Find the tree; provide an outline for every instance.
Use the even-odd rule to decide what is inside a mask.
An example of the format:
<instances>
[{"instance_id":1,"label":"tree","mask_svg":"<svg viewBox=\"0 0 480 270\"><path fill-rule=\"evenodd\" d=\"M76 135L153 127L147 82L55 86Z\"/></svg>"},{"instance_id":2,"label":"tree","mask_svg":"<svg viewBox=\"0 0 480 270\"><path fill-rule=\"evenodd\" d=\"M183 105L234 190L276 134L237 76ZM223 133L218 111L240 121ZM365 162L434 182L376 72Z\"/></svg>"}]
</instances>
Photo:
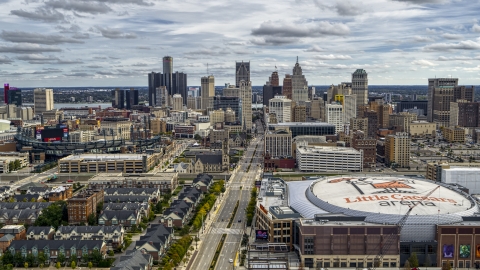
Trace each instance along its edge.
<instances>
[{"instance_id":1,"label":"tree","mask_svg":"<svg viewBox=\"0 0 480 270\"><path fill-rule=\"evenodd\" d=\"M88 262L88 267L90 270L93 266L92 262Z\"/></svg>"},{"instance_id":2,"label":"tree","mask_svg":"<svg viewBox=\"0 0 480 270\"><path fill-rule=\"evenodd\" d=\"M4 253L4 255L2 257L2 261L3 265L13 264L14 262L14 257L8 248Z\"/></svg>"},{"instance_id":3,"label":"tree","mask_svg":"<svg viewBox=\"0 0 480 270\"><path fill-rule=\"evenodd\" d=\"M92 226L97 224L97 220L95 215L96 214L92 213L88 216L87 221L89 226L90 225Z\"/></svg>"},{"instance_id":4,"label":"tree","mask_svg":"<svg viewBox=\"0 0 480 270\"><path fill-rule=\"evenodd\" d=\"M39 263L39 268L42 269L43 269L44 265L42 262L40 265Z\"/></svg>"},{"instance_id":5,"label":"tree","mask_svg":"<svg viewBox=\"0 0 480 270\"><path fill-rule=\"evenodd\" d=\"M59 269L61 268L61 266L60 262L57 262L55 265L56 268Z\"/></svg>"},{"instance_id":6,"label":"tree","mask_svg":"<svg viewBox=\"0 0 480 270\"><path fill-rule=\"evenodd\" d=\"M28 268L29 265L26 261L24 264L24 268Z\"/></svg>"},{"instance_id":7,"label":"tree","mask_svg":"<svg viewBox=\"0 0 480 270\"><path fill-rule=\"evenodd\" d=\"M71 268L74 269L76 268L76 263L77 262L73 261L71 263Z\"/></svg>"},{"instance_id":8,"label":"tree","mask_svg":"<svg viewBox=\"0 0 480 270\"><path fill-rule=\"evenodd\" d=\"M20 252L16 252L14 256L14 263L18 266L20 266L24 264L24 258Z\"/></svg>"},{"instance_id":9,"label":"tree","mask_svg":"<svg viewBox=\"0 0 480 270\"><path fill-rule=\"evenodd\" d=\"M42 251L40 251L38 255L38 259L37 257L39 263L41 264L45 264L45 263L47 259L47 258L44 252Z\"/></svg>"},{"instance_id":10,"label":"tree","mask_svg":"<svg viewBox=\"0 0 480 270\"><path fill-rule=\"evenodd\" d=\"M409 259L408 260L410 264L411 267L414 268L418 268L419 266L418 259L416 253L412 253Z\"/></svg>"},{"instance_id":11,"label":"tree","mask_svg":"<svg viewBox=\"0 0 480 270\"><path fill-rule=\"evenodd\" d=\"M64 201L56 201L51 204L51 205L44 209L35 222L35 226L53 226L56 230L62 223L62 221L67 221L68 219L67 215L65 214L66 212L66 202Z\"/></svg>"},{"instance_id":12,"label":"tree","mask_svg":"<svg viewBox=\"0 0 480 270\"><path fill-rule=\"evenodd\" d=\"M446 263L445 262L442 266L442 270L451 270L452 266L451 268L451 264L450 260L447 260Z\"/></svg>"},{"instance_id":13,"label":"tree","mask_svg":"<svg viewBox=\"0 0 480 270\"><path fill-rule=\"evenodd\" d=\"M58 256L57 257L57 262L60 262L61 266L62 265L65 263L66 259L65 255L63 254L65 253L59 252Z\"/></svg>"},{"instance_id":14,"label":"tree","mask_svg":"<svg viewBox=\"0 0 480 270\"><path fill-rule=\"evenodd\" d=\"M20 159L19 161L18 159L14 161L14 166L15 170L22 168L21 167Z\"/></svg>"},{"instance_id":15,"label":"tree","mask_svg":"<svg viewBox=\"0 0 480 270\"><path fill-rule=\"evenodd\" d=\"M112 257L114 256L114 254L113 250L110 250L108 253L109 256Z\"/></svg>"},{"instance_id":16,"label":"tree","mask_svg":"<svg viewBox=\"0 0 480 270\"><path fill-rule=\"evenodd\" d=\"M28 253L26 256L25 261L29 265L33 267L36 263L37 259L32 253Z\"/></svg>"},{"instance_id":17,"label":"tree","mask_svg":"<svg viewBox=\"0 0 480 270\"><path fill-rule=\"evenodd\" d=\"M411 270L411 266L409 260L406 260L404 266L404 270Z\"/></svg>"}]
</instances>

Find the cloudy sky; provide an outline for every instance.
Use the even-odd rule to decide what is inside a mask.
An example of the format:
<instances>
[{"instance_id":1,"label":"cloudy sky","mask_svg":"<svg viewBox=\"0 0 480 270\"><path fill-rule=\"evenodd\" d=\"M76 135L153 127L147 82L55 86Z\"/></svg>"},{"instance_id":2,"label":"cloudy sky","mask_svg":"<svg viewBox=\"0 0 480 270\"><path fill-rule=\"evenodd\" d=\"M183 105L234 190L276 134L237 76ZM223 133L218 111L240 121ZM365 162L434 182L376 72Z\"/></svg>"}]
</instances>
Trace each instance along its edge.
<instances>
[{"instance_id":1,"label":"cloudy sky","mask_svg":"<svg viewBox=\"0 0 480 270\"><path fill-rule=\"evenodd\" d=\"M480 84L480 0L279 0L275 1L255 0L207 0L0 0L0 81L19 87L97 86L147 86L147 72L162 72L162 56L169 55L174 58L174 69L188 73L188 85L200 85L200 77L210 73L216 77L216 86L234 82L235 61L251 61L252 85L263 85L276 66L281 76L292 72L297 56L310 85L328 85L350 80L351 73L359 67L369 72L369 83L373 85L424 85L429 77L459 77L461 84Z\"/></svg>"}]
</instances>

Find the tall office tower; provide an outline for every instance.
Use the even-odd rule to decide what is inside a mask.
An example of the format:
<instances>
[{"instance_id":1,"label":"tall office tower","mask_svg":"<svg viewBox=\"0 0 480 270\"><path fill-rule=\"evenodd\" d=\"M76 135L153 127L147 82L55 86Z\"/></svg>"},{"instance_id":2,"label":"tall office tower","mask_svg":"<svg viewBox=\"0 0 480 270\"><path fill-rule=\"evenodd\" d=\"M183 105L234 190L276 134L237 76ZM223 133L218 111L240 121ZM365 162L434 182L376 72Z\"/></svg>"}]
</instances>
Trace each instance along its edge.
<instances>
[{"instance_id":1,"label":"tall office tower","mask_svg":"<svg viewBox=\"0 0 480 270\"><path fill-rule=\"evenodd\" d=\"M240 89L237 87L228 83L226 83L222 93L224 97L240 97Z\"/></svg>"},{"instance_id":2,"label":"tall office tower","mask_svg":"<svg viewBox=\"0 0 480 270\"><path fill-rule=\"evenodd\" d=\"M463 100L459 100L458 102L452 102L450 106L450 122L449 126L452 127L456 126L465 127L480 127L480 121L479 112L480 102L467 102Z\"/></svg>"},{"instance_id":3,"label":"tall office tower","mask_svg":"<svg viewBox=\"0 0 480 270\"><path fill-rule=\"evenodd\" d=\"M341 83L336 86L332 84L327 91L327 100L324 102L327 102L327 104L332 103L330 102L335 101L335 97L338 95L342 95L343 96L348 95L352 95L353 93L351 87L347 86L349 85L345 83Z\"/></svg>"},{"instance_id":4,"label":"tall office tower","mask_svg":"<svg viewBox=\"0 0 480 270\"><path fill-rule=\"evenodd\" d=\"M187 100L186 99L188 90L187 85L187 74L186 74L182 72L176 72L173 74L172 93L169 95L179 94L183 97L182 103L186 105Z\"/></svg>"},{"instance_id":5,"label":"tall office tower","mask_svg":"<svg viewBox=\"0 0 480 270\"><path fill-rule=\"evenodd\" d=\"M10 88L7 93L7 104L13 104L17 106L18 107L22 106L22 93L21 89L11 88Z\"/></svg>"},{"instance_id":6,"label":"tall office tower","mask_svg":"<svg viewBox=\"0 0 480 270\"><path fill-rule=\"evenodd\" d=\"M279 76L277 71L273 71L275 72L272 72L271 78L270 76L269 79L270 85L275 86L279 86Z\"/></svg>"},{"instance_id":7,"label":"tall office tower","mask_svg":"<svg viewBox=\"0 0 480 270\"><path fill-rule=\"evenodd\" d=\"M353 131L361 130L367 137L368 135L368 119L366 118L351 118L350 121L350 129Z\"/></svg>"},{"instance_id":8,"label":"tall office tower","mask_svg":"<svg viewBox=\"0 0 480 270\"><path fill-rule=\"evenodd\" d=\"M4 103L7 104L8 104L8 98L9 84L5 83L7 84L4 84Z\"/></svg>"},{"instance_id":9,"label":"tall office tower","mask_svg":"<svg viewBox=\"0 0 480 270\"><path fill-rule=\"evenodd\" d=\"M173 110L178 111L182 111L183 109L183 99L181 95L179 94L174 94L173 97Z\"/></svg>"},{"instance_id":10,"label":"tall office tower","mask_svg":"<svg viewBox=\"0 0 480 270\"><path fill-rule=\"evenodd\" d=\"M357 95L357 106L368 104L368 75L366 71L362 69L357 69L352 75L352 90L353 94Z\"/></svg>"},{"instance_id":11,"label":"tall office tower","mask_svg":"<svg viewBox=\"0 0 480 270\"><path fill-rule=\"evenodd\" d=\"M168 107L169 105L168 91L166 88L166 86L160 86L155 88L155 106L162 107Z\"/></svg>"},{"instance_id":12,"label":"tall office tower","mask_svg":"<svg viewBox=\"0 0 480 270\"><path fill-rule=\"evenodd\" d=\"M364 117L367 118L368 129L367 136L371 138L376 138L376 136L378 128L378 113L375 111L368 111L364 112Z\"/></svg>"},{"instance_id":13,"label":"tall office tower","mask_svg":"<svg viewBox=\"0 0 480 270\"><path fill-rule=\"evenodd\" d=\"M258 93L252 93L252 103L256 104L258 100Z\"/></svg>"},{"instance_id":14,"label":"tall office tower","mask_svg":"<svg viewBox=\"0 0 480 270\"><path fill-rule=\"evenodd\" d=\"M119 109L124 109L125 107L125 91L118 88L114 90L114 99L111 106Z\"/></svg>"},{"instance_id":15,"label":"tall office tower","mask_svg":"<svg viewBox=\"0 0 480 270\"><path fill-rule=\"evenodd\" d=\"M283 86L282 95L287 97L288 99L292 99L292 87L293 89L292 83L292 79L291 75L287 74L286 74L284 79L283 82Z\"/></svg>"},{"instance_id":16,"label":"tall office tower","mask_svg":"<svg viewBox=\"0 0 480 270\"><path fill-rule=\"evenodd\" d=\"M307 117L306 109L306 105L304 105L296 104L293 109L292 118L293 118L292 122L306 122L306 115Z\"/></svg>"},{"instance_id":17,"label":"tall office tower","mask_svg":"<svg viewBox=\"0 0 480 270\"><path fill-rule=\"evenodd\" d=\"M356 118L357 114L357 108L356 103L357 99L356 95L347 95L343 96L343 104L342 102L344 114L344 124L350 123L350 119L355 118Z\"/></svg>"},{"instance_id":18,"label":"tall office tower","mask_svg":"<svg viewBox=\"0 0 480 270\"><path fill-rule=\"evenodd\" d=\"M243 80L247 82L250 81L250 62L246 62L240 61L242 62L236 62L236 79L235 83L236 87L239 87L240 85L241 80Z\"/></svg>"},{"instance_id":19,"label":"tall office tower","mask_svg":"<svg viewBox=\"0 0 480 270\"><path fill-rule=\"evenodd\" d=\"M159 87L164 85L163 82L163 78L162 73L158 73L152 72L148 74L148 98L149 106L155 107L156 106L161 106L161 104L156 104L157 99L156 94L156 89Z\"/></svg>"},{"instance_id":20,"label":"tall office tower","mask_svg":"<svg viewBox=\"0 0 480 270\"><path fill-rule=\"evenodd\" d=\"M187 99L187 109L197 110L195 109L197 109L196 104L196 97L192 96L188 96Z\"/></svg>"},{"instance_id":21,"label":"tall office tower","mask_svg":"<svg viewBox=\"0 0 480 270\"><path fill-rule=\"evenodd\" d=\"M34 106L35 114L40 114L44 112L53 110L54 108L53 89L38 88L34 90Z\"/></svg>"},{"instance_id":22,"label":"tall office tower","mask_svg":"<svg viewBox=\"0 0 480 270\"><path fill-rule=\"evenodd\" d=\"M316 98L314 98L311 103L311 118L312 118L319 121L324 121L324 119L325 107L324 109L325 104L322 98L318 97Z\"/></svg>"},{"instance_id":23,"label":"tall office tower","mask_svg":"<svg viewBox=\"0 0 480 270\"><path fill-rule=\"evenodd\" d=\"M127 110L131 110L133 106L138 105L139 101L139 94L138 90L131 88L130 89L130 90L125 91L126 97L126 108Z\"/></svg>"},{"instance_id":24,"label":"tall office tower","mask_svg":"<svg viewBox=\"0 0 480 270\"><path fill-rule=\"evenodd\" d=\"M173 83L173 58L169 56L165 56L164 58L163 56L163 72L164 84L167 88L169 95L173 95L172 87Z\"/></svg>"},{"instance_id":25,"label":"tall office tower","mask_svg":"<svg viewBox=\"0 0 480 270\"><path fill-rule=\"evenodd\" d=\"M237 96L216 96L214 97L213 98L213 109L216 110L222 109L222 110L226 111L229 109L235 112L235 121L230 121L233 122L237 121L242 122L242 100Z\"/></svg>"},{"instance_id":26,"label":"tall office tower","mask_svg":"<svg viewBox=\"0 0 480 270\"><path fill-rule=\"evenodd\" d=\"M240 82L240 97L242 100L242 112L245 117L242 117L242 129L244 132L251 133L252 129L252 99L251 101L252 95L252 89L251 82L242 80Z\"/></svg>"},{"instance_id":27,"label":"tall office tower","mask_svg":"<svg viewBox=\"0 0 480 270\"><path fill-rule=\"evenodd\" d=\"M457 102L460 100L464 100L468 102L474 102L474 96L475 88L472 86L468 88L464 86L458 86L458 78L435 78L433 79L429 79L428 84L428 93L427 116L427 121L436 123L440 126L448 126L450 122L450 102Z\"/></svg>"},{"instance_id":28,"label":"tall office tower","mask_svg":"<svg viewBox=\"0 0 480 270\"><path fill-rule=\"evenodd\" d=\"M316 90L314 86L312 86L308 88L308 98L309 100L313 100L313 98L314 98L316 94Z\"/></svg>"},{"instance_id":29,"label":"tall office tower","mask_svg":"<svg viewBox=\"0 0 480 270\"><path fill-rule=\"evenodd\" d=\"M201 109L206 111L214 109L213 108L213 98L215 94L215 82L214 77L215 76L211 75L207 77L205 76L201 78L201 96L202 100Z\"/></svg>"},{"instance_id":30,"label":"tall office tower","mask_svg":"<svg viewBox=\"0 0 480 270\"><path fill-rule=\"evenodd\" d=\"M404 132L400 132L395 135L387 135L385 139L385 163L389 166L393 166L403 168L411 167L410 166L409 162L410 158L410 138L408 133Z\"/></svg>"},{"instance_id":31,"label":"tall office tower","mask_svg":"<svg viewBox=\"0 0 480 270\"><path fill-rule=\"evenodd\" d=\"M263 105L268 106L269 102L269 100L275 96L280 95L282 95L282 88L279 84L279 79L277 70L276 72L275 70L269 78L269 81L267 81L263 88Z\"/></svg>"},{"instance_id":32,"label":"tall office tower","mask_svg":"<svg viewBox=\"0 0 480 270\"><path fill-rule=\"evenodd\" d=\"M291 122L292 118L291 119L292 109L292 100L289 99L284 96L279 95L269 100L269 106L268 104L270 114L274 114L276 115L277 123L290 122Z\"/></svg>"},{"instance_id":33,"label":"tall office tower","mask_svg":"<svg viewBox=\"0 0 480 270\"><path fill-rule=\"evenodd\" d=\"M344 119L343 106L340 104L326 104L325 107L325 118L326 122L335 126L336 133L340 132L344 130Z\"/></svg>"},{"instance_id":34,"label":"tall office tower","mask_svg":"<svg viewBox=\"0 0 480 270\"><path fill-rule=\"evenodd\" d=\"M303 101L308 101L308 83L306 79L298 62L298 58L297 56L297 61L293 69L293 74L291 78L292 84L292 100L298 103L298 102Z\"/></svg>"}]
</instances>

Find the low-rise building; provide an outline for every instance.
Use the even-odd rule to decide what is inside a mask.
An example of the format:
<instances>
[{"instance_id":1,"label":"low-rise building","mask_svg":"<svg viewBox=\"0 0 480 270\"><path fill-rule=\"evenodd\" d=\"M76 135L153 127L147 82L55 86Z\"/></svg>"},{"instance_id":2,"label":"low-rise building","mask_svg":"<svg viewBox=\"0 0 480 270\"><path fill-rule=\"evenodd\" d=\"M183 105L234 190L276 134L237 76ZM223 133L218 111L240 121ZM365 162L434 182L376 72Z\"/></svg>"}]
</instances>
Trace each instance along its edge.
<instances>
[{"instance_id":1,"label":"low-rise building","mask_svg":"<svg viewBox=\"0 0 480 270\"><path fill-rule=\"evenodd\" d=\"M141 196L148 196L150 201L153 202L157 202L160 197L160 192L158 188L105 188L104 191L104 195L107 196L128 196L132 197Z\"/></svg>"},{"instance_id":2,"label":"low-rise building","mask_svg":"<svg viewBox=\"0 0 480 270\"><path fill-rule=\"evenodd\" d=\"M414 121L410 123L410 135L414 137L418 137L429 136L435 137L437 127L436 123L432 123L424 121Z\"/></svg>"},{"instance_id":3,"label":"low-rise building","mask_svg":"<svg viewBox=\"0 0 480 270\"><path fill-rule=\"evenodd\" d=\"M170 193L178 187L178 172L162 172L160 173L148 173L136 174L114 173L100 173L88 180L89 187L98 189L115 188L158 188L161 195Z\"/></svg>"},{"instance_id":4,"label":"low-rise building","mask_svg":"<svg viewBox=\"0 0 480 270\"><path fill-rule=\"evenodd\" d=\"M160 260L165 253L165 252L171 244L173 240L173 228L168 228L161 224L152 224L146 231L145 235L141 236L139 240L135 242L135 250L144 250L153 257L153 260Z\"/></svg>"},{"instance_id":5,"label":"low-rise building","mask_svg":"<svg viewBox=\"0 0 480 270\"><path fill-rule=\"evenodd\" d=\"M67 201L68 216L68 220L69 224L73 224L88 223L88 217L93 214L94 215L96 214L96 210L97 204L104 201L104 194L103 190L96 190L88 189L82 191Z\"/></svg>"},{"instance_id":6,"label":"low-rise building","mask_svg":"<svg viewBox=\"0 0 480 270\"><path fill-rule=\"evenodd\" d=\"M192 184L192 186L200 190L204 193L206 193L213 183L213 176L206 174L199 174L193 179Z\"/></svg>"},{"instance_id":7,"label":"low-rise building","mask_svg":"<svg viewBox=\"0 0 480 270\"><path fill-rule=\"evenodd\" d=\"M480 168L480 163L471 162L459 163L461 162L455 163L450 163L446 162L442 163L432 162L427 164L427 166L426 179L430 179L429 180L441 182L442 180L442 172L444 169L457 168Z\"/></svg>"},{"instance_id":8,"label":"low-rise building","mask_svg":"<svg viewBox=\"0 0 480 270\"><path fill-rule=\"evenodd\" d=\"M297 145L296 156L298 169L305 172L319 172L338 171L363 172L363 153L352 148L342 147L325 147L319 146Z\"/></svg>"},{"instance_id":9,"label":"low-rise building","mask_svg":"<svg viewBox=\"0 0 480 270\"><path fill-rule=\"evenodd\" d=\"M135 196L129 196L115 195L111 195L109 196L105 196L104 198L104 202L107 203L149 203L150 199L149 201L150 197L148 196L143 196L139 195Z\"/></svg>"},{"instance_id":10,"label":"low-rise building","mask_svg":"<svg viewBox=\"0 0 480 270\"><path fill-rule=\"evenodd\" d=\"M444 127L443 130L443 136L445 140L451 143L464 143L465 141L465 129L458 127Z\"/></svg>"},{"instance_id":11,"label":"low-rise building","mask_svg":"<svg viewBox=\"0 0 480 270\"><path fill-rule=\"evenodd\" d=\"M68 262L72 256L78 258L88 256L88 254L92 254L94 250L99 251L102 256L106 256L107 247L104 241L98 240L39 240L35 241L27 240L13 240L8 249L11 254L21 253L24 254L38 254L38 252L44 252L46 259L46 263L48 264L56 262L58 255L63 254Z\"/></svg>"},{"instance_id":12,"label":"low-rise building","mask_svg":"<svg viewBox=\"0 0 480 270\"><path fill-rule=\"evenodd\" d=\"M180 228L186 225L189 221L192 216L194 208L192 204L187 202L183 200L174 200L171 204L169 208L165 210L161 219L162 223L167 227L176 227Z\"/></svg>"},{"instance_id":13,"label":"low-rise building","mask_svg":"<svg viewBox=\"0 0 480 270\"><path fill-rule=\"evenodd\" d=\"M103 210L112 210L116 211L123 210L131 210L138 211L142 217L148 217L148 216L150 209L150 204L148 203L141 203L129 202L117 203L113 203L105 202L103 206Z\"/></svg>"},{"instance_id":14,"label":"low-rise building","mask_svg":"<svg viewBox=\"0 0 480 270\"><path fill-rule=\"evenodd\" d=\"M17 225L22 224L29 225L33 225L38 218L39 215L41 214L42 210L38 209L1 209L0 212L0 224L11 225Z\"/></svg>"},{"instance_id":15,"label":"low-rise building","mask_svg":"<svg viewBox=\"0 0 480 270\"><path fill-rule=\"evenodd\" d=\"M54 240L103 240L107 245L108 249L116 249L120 247L123 243L125 230L122 226L118 225L114 226L60 226L54 234Z\"/></svg>"},{"instance_id":16,"label":"low-rise building","mask_svg":"<svg viewBox=\"0 0 480 270\"><path fill-rule=\"evenodd\" d=\"M115 261L114 266L111 267L110 270L151 270L153 265L153 257L144 250L127 250L125 255L121 256Z\"/></svg>"},{"instance_id":17,"label":"low-rise building","mask_svg":"<svg viewBox=\"0 0 480 270\"><path fill-rule=\"evenodd\" d=\"M115 211L109 210L105 210L98 216L98 221L99 225L114 226L120 225L129 230L133 225L138 226L141 220L141 216L138 211L130 210L123 210Z\"/></svg>"},{"instance_id":18,"label":"low-rise building","mask_svg":"<svg viewBox=\"0 0 480 270\"><path fill-rule=\"evenodd\" d=\"M58 161L59 171L61 173L98 173L105 172L109 173L113 172L134 173L143 173L147 172L159 162L161 157L161 153L154 153L150 155L142 154L93 154L71 155L61 159Z\"/></svg>"},{"instance_id":19,"label":"low-rise building","mask_svg":"<svg viewBox=\"0 0 480 270\"><path fill-rule=\"evenodd\" d=\"M28 228L26 235L26 239L29 240L52 240L55 232L55 229L51 226L32 226Z\"/></svg>"}]
</instances>

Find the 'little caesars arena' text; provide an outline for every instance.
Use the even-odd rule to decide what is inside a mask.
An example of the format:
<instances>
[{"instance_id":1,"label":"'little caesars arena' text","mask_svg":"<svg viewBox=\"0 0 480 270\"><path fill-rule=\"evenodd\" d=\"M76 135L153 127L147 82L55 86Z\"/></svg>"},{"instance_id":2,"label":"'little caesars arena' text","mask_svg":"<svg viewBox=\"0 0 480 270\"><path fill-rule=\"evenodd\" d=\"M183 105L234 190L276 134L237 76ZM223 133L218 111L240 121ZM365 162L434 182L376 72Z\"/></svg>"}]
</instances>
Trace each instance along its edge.
<instances>
[{"instance_id":1,"label":"'little caesars arena' text","mask_svg":"<svg viewBox=\"0 0 480 270\"><path fill-rule=\"evenodd\" d=\"M344 198L346 203L351 203L372 202L377 201L380 206L385 206L408 205L415 205L417 204L427 206L436 206L434 202L456 204L457 202L455 200L447 198L439 198L430 196L430 197L415 196L411 196L399 194L392 194L390 195L377 195L359 196L352 198Z\"/></svg>"}]
</instances>

